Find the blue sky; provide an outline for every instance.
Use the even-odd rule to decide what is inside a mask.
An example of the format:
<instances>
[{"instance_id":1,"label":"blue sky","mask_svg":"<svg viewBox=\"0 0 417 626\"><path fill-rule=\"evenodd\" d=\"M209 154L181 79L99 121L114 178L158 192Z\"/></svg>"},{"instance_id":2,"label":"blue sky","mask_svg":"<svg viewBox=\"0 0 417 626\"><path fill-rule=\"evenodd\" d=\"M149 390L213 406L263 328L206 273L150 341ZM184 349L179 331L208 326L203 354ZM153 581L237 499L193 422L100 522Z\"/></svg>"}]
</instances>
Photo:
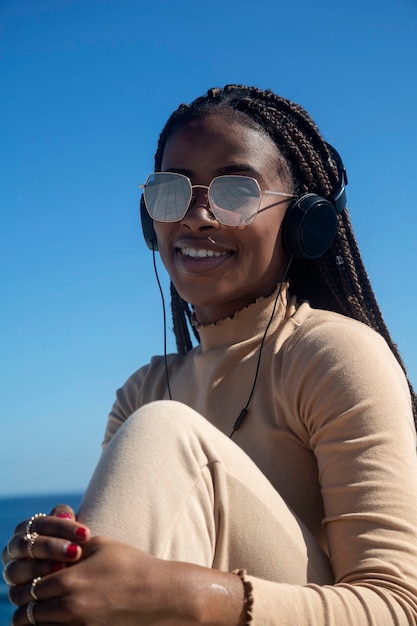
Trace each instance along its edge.
<instances>
[{"instance_id":1,"label":"blue sky","mask_svg":"<svg viewBox=\"0 0 417 626\"><path fill-rule=\"evenodd\" d=\"M115 391L133 371L163 349L161 307L150 254L142 240L138 215L139 186L151 170L157 137L168 115L181 101L190 101L210 87L235 82L269 88L302 104L311 113L325 136L342 154L349 174L348 200L354 228L382 310L405 361L412 381L417 386L416 296L417 0L286 0L192 2L187 0L0 0L0 194L1 350L0 357L1 413L0 495L76 491L84 489L100 453L100 444Z\"/></svg>"}]
</instances>

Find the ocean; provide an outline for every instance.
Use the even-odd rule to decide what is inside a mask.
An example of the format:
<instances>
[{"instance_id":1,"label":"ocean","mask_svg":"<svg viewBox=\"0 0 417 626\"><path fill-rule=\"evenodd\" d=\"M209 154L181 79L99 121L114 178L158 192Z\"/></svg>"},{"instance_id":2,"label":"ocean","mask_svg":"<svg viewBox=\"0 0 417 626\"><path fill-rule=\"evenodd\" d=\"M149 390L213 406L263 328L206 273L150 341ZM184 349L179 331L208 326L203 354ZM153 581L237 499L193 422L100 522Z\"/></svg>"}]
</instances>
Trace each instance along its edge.
<instances>
[{"instance_id":1,"label":"ocean","mask_svg":"<svg viewBox=\"0 0 417 626\"><path fill-rule=\"evenodd\" d=\"M6 544L7 541L14 531L15 526L20 522L36 513L43 512L48 513L56 504L63 503L70 504L76 511L81 500L81 494L62 494L52 495L48 494L43 496L9 497L0 498L0 545L1 551ZM9 626L14 610L8 599L8 589L2 577L0 579L0 626Z\"/></svg>"}]
</instances>

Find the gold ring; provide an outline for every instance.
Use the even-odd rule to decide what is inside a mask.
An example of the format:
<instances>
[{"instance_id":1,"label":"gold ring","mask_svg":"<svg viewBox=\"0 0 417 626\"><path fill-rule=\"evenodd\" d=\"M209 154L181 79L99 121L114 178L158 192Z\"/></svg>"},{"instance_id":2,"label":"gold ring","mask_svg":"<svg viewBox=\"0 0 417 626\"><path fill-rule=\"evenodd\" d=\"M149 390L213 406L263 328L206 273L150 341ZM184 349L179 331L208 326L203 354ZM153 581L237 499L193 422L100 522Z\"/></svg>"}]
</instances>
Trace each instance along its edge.
<instances>
[{"instance_id":1,"label":"gold ring","mask_svg":"<svg viewBox=\"0 0 417 626\"><path fill-rule=\"evenodd\" d=\"M27 606L26 608L26 612L27 618L30 624L34 626L38 625L37 624L37 623L34 616L34 608L36 604L35 602L30 602Z\"/></svg>"},{"instance_id":2,"label":"gold ring","mask_svg":"<svg viewBox=\"0 0 417 626\"><path fill-rule=\"evenodd\" d=\"M15 560L10 560L5 566L2 573L4 579L7 585L12 586L14 586L14 584L10 579L8 576L8 575L7 571L9 567L14 561Z\"/></svg>"},{"instance_id":3,"label":"gold ring","mask_svg":"<svg viewBox=\"0 0 417 626\"><path fill-rule=\"evenodd\" d=\"M33 533L26 534L25 537L27 544L27 548L28 554L30 559L34 559L33 548L37 538L40 535L36 532L31 532Z\"/></svg>"},{"instance_id":4,"label":"gold ring","mask_svg":"<svg viewBox=\"0 0 417 626\"><path fill-rule=\"evenodd\" d=\"M45 517L47 515L44 513L38 513L34 515L28 520L25 531L26 536L27 535L31 533L32 524L33 524L35 520L41 517Z\"/></svg>"},{"instance_id":5,"label":"gold ring","mask_svg":"<svg viewBox=\"0 0 417 626\"><path fill-rule=\"evenodd\" d=\"M30 594L35 601L39 601L39 599L36 594L35 589L36 591L36 586L41 579L41 578L39 575L38 577L34 578L31 584L30 590Z\"/></svg>"}]
</instances>

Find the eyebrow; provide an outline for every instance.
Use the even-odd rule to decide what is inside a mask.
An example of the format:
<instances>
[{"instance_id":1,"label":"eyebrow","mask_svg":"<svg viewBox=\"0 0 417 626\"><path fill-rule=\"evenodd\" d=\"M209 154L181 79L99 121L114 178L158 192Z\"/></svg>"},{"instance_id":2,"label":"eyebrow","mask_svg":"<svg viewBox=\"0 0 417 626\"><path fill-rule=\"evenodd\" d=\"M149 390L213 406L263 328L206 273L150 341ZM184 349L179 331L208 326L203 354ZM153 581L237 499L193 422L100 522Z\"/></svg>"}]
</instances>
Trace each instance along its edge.
<instances>
[{"instance_id":1,"label":"eyebrow","mask_svg":"<svg viewBox=\"0 0 417 626\"><path fill-rule=\"evenodd\" d=\"M263 177L258 170L249 164L241 163L237 163L221 167L216 170L216 175L219 176L229 174L233 174L239 172L246 172L250 173L257 179L261 181L265 181ZM190 170L178 168L167 168L166 172L178 173L188 177L192 180L194 172Z\"/></svg>"},{"instance_id":2,"label":"eyebrow","mask_svg":"<svg viewBox=\"0 0 417 626\"><path fill-rule=\"evenodd\" d=\"M222 175L227 174L239 172L249 172L253 174L257 178L263 180L263 177L258 170L251 165L246 163L247 164L242 164L236 163L238 164L232 164L218 169L218 175Z\"/></svg>"}]
</instances>

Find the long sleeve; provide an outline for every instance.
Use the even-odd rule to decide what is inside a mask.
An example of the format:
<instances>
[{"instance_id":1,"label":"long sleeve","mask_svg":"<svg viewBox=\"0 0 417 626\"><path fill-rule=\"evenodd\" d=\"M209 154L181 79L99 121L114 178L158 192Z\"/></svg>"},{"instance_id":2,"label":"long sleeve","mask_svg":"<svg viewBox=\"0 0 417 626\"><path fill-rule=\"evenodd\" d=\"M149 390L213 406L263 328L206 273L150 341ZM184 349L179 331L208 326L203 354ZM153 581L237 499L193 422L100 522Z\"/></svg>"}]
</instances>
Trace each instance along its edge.
<instances>
[{"instance_id":1,"label":"long sleeve","mask_svg":"<svg viewBox=\"0 0 417 626\"><path fill-rule=\"evenodd\" d=\"M289 626L339 626L343 624L386 626L417 624L417 473L415 437L409 392L403 373L382 338L361 324L346 320L336 319L320 324L306 324L296 341L289 341L283 363L283 387L293 390L286 395L286 412L301 441L311 448L316 456L324 508L324 519L331 561L336 581L334 586L317 587L313 585L304 587L278 584L248 577L254 589L253 624Z\"/></svg>"}]
</instances>

